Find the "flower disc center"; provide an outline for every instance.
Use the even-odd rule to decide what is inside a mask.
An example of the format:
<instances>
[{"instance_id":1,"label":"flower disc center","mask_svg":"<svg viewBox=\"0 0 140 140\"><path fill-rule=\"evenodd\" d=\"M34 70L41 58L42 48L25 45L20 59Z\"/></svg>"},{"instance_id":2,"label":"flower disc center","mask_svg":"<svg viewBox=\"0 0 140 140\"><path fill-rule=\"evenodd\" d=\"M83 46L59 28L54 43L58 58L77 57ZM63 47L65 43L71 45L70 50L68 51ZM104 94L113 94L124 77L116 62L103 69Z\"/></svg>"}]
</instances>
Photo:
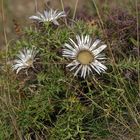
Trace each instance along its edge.
<instances>
[{"instance_id":1,"label":"flower disc center","mask_svg":"<svg viewBox=\"0 0 140 140\"><path fill-rule=\"evenodd\" d=\"M26 63L29 67L32 67L33 65L33 60L31 58L27 60Z\"/></svg>"},{"instance_id":2,"label":"flower disc center","mask_svg":"<svg viewBox=\"0 0 140 140\"><path fill-rule=\"evenodd\" d=\"M80 63L84 65L88 65L89 64L93 61L94 57L90 51L86 50L83 50L79 52L77 56L77 59Z\"/></svg>"}]
</instances>

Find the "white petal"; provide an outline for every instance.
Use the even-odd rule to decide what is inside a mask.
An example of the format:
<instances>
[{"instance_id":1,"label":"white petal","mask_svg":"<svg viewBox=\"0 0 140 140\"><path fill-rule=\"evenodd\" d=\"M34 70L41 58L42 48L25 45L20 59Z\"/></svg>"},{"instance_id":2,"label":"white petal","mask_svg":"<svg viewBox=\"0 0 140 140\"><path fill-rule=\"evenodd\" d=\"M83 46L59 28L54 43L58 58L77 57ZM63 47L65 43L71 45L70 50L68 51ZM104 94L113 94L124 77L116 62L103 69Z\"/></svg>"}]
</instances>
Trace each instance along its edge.
<instances>
[{"instance_id":1,"label":"white petal","mask_svg":"<svg viewBox=\"0 0 140 140\"><path fill-rule=\"evenodd\" d=\"M47 10L44 11L45 18L48 18L48 14L49 14Z\"/></svg>"},{"instance_id":2,"label":"white petal","mask_svg":"<svg viewBox=\"0 0 140 140\"><path fill-rule=\"evenodd\" d=\"M58 21L56 20L51 21L56 25L59 25Z\"/></svg>"},{"instance_id":3,"label":"white petal","mask_svg":"<svg viewBox=\"0 0 140 140\"><path fill-rule=\"evenodd\" d=\"M97 60L104 60L108 58L105 57L96 57Z\"/></svg>"},{"instance_id":4,"label":"white petal","mask_svg":"<svg viewBox=\"0 0 140 140\"><path fill-rule=\"evenodd\" d=\"M83 74L84 79L86 76L88 66L86 64L83 68L84 73Z\"/></svg>"},{"instance_id":5,"label":"white petal","mask_svg":"<svg viewBox=\"0 0 140 140\"><path fill-rule=\"evenodd\" d=\"M82 44L86 44L84 42L84 38L82 34L81 36L81 40Z\"/></svg>"},{"instance_id":6,"label":"white petal","mask_svg":"<svg viewBox=\"0 0 140 140\"><path fill-rule=\"evenodd\" d=\"M20 64L16 64L12 66L14 71L15 70L19 67L22 67L23 65L21 62Z\"/></svg>"},{"instance_id":7,"label":"white petal","mask_svg":"<svg viewBox=\"0 0 140 140\"><path fill-rule=\"evenodd\" d=\"M75 52L76 52L76 49L74 48L70 45L66 43L65 42L65 46L69 49Z\"/></svg>"},{"instance_id":8,"label":"white petal","mask_svg":"<svg viewBox=\"0 0 140 140\"><path fill-rule=\"evenodd\" d=\"M32 16L28 18L30 19L42 21L42 19L40 17L36 16Z\"/></svg>"},{"instance_id":9,"label":"white petal","mask_svg":"<svg viewBox=\"0 0 140 140\"><path fill-rule=\"evenodd\" d=\"M69 55L71 57L76 57L76 53L72 51L65 49L63 51L63 57L65 55Z\"/></svg>"},{"instance_id":10,"label":"white petal","mask_svg":"<svg viewBox=\"0 0 140 140\"><path fill-rule=\"evenodd\" d=\"M99 75L100 73L96 67L95 68L94 63L93 63L89 66L91 66L93 70L95 70Z\"/></svg>"},{"instance_id":11,"label":"white petal","mask_svg":"<svg viewBox=\"0 0 140 140\"><path fill-rule=\"evenodd\" d=\"M95 65L98 66L103 70L107 70L107 67L97 60L95 60Z\"/></svg>"},{"instance_id":12,"label":"white petal","mask_svg":"<svg viewBox=\"0 0 140 140\"><path fill-rule=\"evenodd\" d=\"M89 48L91 44L91 40L89 36L89 35L86 35L85 40L85 44L89 45L88 46Z\"/></svg>"},{"instance_id":13,"label":"white petal","mask_svg":"<svg viewBox=\"0 0 140 140\"><path fill-rule=\"evenodd\" d=\"M100 47L92 51L95 56L97 55L104 50L107 46L108 45L101 45Z\"/></svg>"},{"instance_id":14,"label":"white petal","mask_svg":"<svg viewBox=\"0 0 140 140\"><path fill-rule=\"evenodd\" d=\"M19 72L19 71L27 67L22 66L18 68L17 67L16 74L20 73Z\"/></svg>"},{"instance_id":15,"label":"white petal","mask_svg":"<svg viewBox=\"0 0 140 140\"><path fill-rule=\"evenodd\" d=\"M97 45L101 42L98 38L92 45L90 48L91 51L95 49Z\"/></svg>"},{"instance_id":16,"label":"white petal","mask_svg":"<svg viewBox=\"0 0 140 140\"><path fill-rule=\"evenodd\" d=\"M72 58L70 59L75 59L75 57L70 55L62 55L63 57Z\"/></svg>"},{"instance_id":17,"label":"white petal","mask_svg":"<svg viewBox=\"0 0 140 140\"><path fill-rule=\"evenodd\" d=\"M71 43L75 46L74 47L78 49L79 51L79 46L70 38Z\"/></svg>"},{"instance_id":18,"label":"white petal","mask_svg":"<svg viewBox=\"0 0 140 140\"><path fill-rule=\"evenodd\" d=\"M69 70L71 71L75 69L78 65L76 65L74 66Z\"/></svg>"},{"instance_id":19,"label":"white petal","mask_svg":"<svg viewBox=\"0 0 140 140\"><path fill-rule=\"evenodd\" d=\"M105 54L99 54L95 56L95 59L100 60L108 59L105 57Z\"/></svg>"},{"instance_id":20,"label":"white petal","mask_svg":"<svg viewBox=\"0 0 140 140\"><path fill-rule=\"evenodd\" d=\"M77 42L79 46L82 44L81 39L79 35L76 35Z\"/></svg>"},{"instance_id":21,"label":"white petal","mask_svg":"<svg viewBox=\"0 0 140 140\"><path fill-rule=\"evenodd\" d=\"M62 11L63 12L58 12L55 18L58 19L56 18L64 17L67 15Z\"/></svg>"},{"instance_id":22,"label":"white petal","mask_svg":"<svg viewBox=\"0 0 140 140\"><path fill-rule=\"evenodd\" d=\"M81 77L82 77L86 78L84 76L86 72L86 65L83 65L81 71Z\"/></svg>"},{"instance_id":23,"label":"white petal","mask_svg":"<svg viewBox=\"0 0 140 140\"><path fill-rule=\"evenodd\" d=\"M99 74L102 72L103 72L108 68L102 64L98 61L97 60L93 63L92 63L91 67L93 65L94 66L94 70Z\"/></svg>"},{"instance_id":24,"label":"white petal","mask_svg":"<svg viewBox=\"0 0 140 140\"><path fill-rule=\"evenodd\" d=\"M36 13L42 18L40 19L45 19L44 15L39 12Z\"/></svg>"},{"instance_id":25,"label":"white petal","mask_svg":"<svg viewBox=\"0 0 140 140\"><path fill-rule=\"evenodd\" d=\"M82 65L80 65L76 71L74 75L75 77L77 75L79 71L82 67Z\"/></svg>"},{"instance_id":26,"label":"white petal","mask_svg":"<svg viewBox=\"0 0 140 140\"><path fill-rule=\"evenodd\" d=\"M78 63L75 59L73 62L67 65L67 67L75 66L79 65L79 61Z\"/></svg>"},{"instance_id":27,"label":"white petal","mask_svg":"<svg viewBox=\"0 0 140 140\"><path fill-rule=\"evenodd\" d=\"M92 71L90 67L90 66L87 67L88 71L87 69L88 73L89 76L90 72L92 73Z\"/></svg>"},{"instance_id":28,"label":"white petal","mask_svg":"<svg viewBox=\"0 0 140 140\"><path fill-rule=\"evenodd\" d=\"M88 39L88 35L86 35L84 39L85 44L86 44Z\"/></svg>"}]
</instances>

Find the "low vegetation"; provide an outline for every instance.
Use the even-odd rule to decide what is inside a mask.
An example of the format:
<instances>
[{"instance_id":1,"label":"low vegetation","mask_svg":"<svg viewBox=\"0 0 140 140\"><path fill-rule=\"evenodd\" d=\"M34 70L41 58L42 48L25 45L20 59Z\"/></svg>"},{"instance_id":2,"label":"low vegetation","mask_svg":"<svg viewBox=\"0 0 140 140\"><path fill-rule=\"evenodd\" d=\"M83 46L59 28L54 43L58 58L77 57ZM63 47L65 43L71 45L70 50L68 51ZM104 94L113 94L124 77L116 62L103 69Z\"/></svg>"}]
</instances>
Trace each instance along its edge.
<instances>
[{"instance_id":1,"label":"low vegetation","mask_svg":"<svg viewBox=\"0 0 140 140\"><path fill-rule=\"evenodd\" d=\"M139 33L138 20L136 14L132 14L120 8L115 10L112 10L101 18L100 17L97 8L94 17L85 15L88 13L79 14L73 21L71 15L63 20L64 19L59 20L60 25L58 26L51 23L43 23L33 22L27 27L21 29L17 39L10 41L7 45L8 51L0 52L0 125L0 140L54 140L92 140L96 139L109 140L114 139L129 140L131 139L140 140L140 114L139 67L140 59L138 58L139 54ZM107 59L105 63L108 69L100 75L96 74L88 76L84 79L79 76L73 77L74 72L70 71L66 66L69 62L69 59L62 57L62 51L64 44L68 42L70 38L75 39L75 35L89 35L94 39L101 39L108 46L105 52ZM23 69L17 74L11 68L13 61L21 49L26 48L31 49L34 45L37 48L39 52L34 63L34 68L29 68L28 71Z\"/></svg>"}]
</instances>

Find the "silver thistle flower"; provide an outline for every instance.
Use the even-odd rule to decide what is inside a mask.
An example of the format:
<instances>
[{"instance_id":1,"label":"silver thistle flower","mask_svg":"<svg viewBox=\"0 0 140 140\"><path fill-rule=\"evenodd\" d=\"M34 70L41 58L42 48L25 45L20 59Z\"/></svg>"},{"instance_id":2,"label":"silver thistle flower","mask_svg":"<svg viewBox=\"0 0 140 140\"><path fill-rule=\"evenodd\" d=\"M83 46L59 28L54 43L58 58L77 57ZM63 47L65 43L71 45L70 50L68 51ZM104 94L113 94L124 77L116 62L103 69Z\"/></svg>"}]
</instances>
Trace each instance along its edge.
<instances>
[{"instance_id":1,"label":"silver thistle flower","mask_svg":"<svg viewBox=\"0 0 140 140\"><path fill-rule=\"evenodd\" d=\"M64 45L65 49L63 49L63 56L69 58L73 60L70 64L67 65L67 67L71 67L70 71L74 70L75 69L76 71L74 75L75 76L79 73L81 73L81 77L85 78L88 75L94 71L96 71L99 75L102 72L106 72L104 71L108 68L99 61L103 61L105 58L106 60L105 55L99 53L101 52L108 46L106 45L100 45L101 41L97 39L97 40L94 41L96 42L92 42L92 40L89 36L89 35L84 36L82 35L80 36L78 35L76 36L77 42L76 44L71 38L69 39L71 44L67 44L67 43Z\"/></svg>"},{"instance_id":2,"label":"silver thistle flower","mask_svg":"<svg viewBox=\"0 0 140 140\"><path fill-rule=\"evenodd\" d=\"M56 25L59 25L58 21L57 20L57 19L62 17L66 17L66 13L63 11L60 12L57 10L50 9L49 11L45 10L44 13L45 14L43 14L39 12L37 12L37 15L39 16L33 16L29 17L29 19L36 20L40 22L52 22Z\"/></svg>"},{"instance_id":3,"label":"silver thistle flower","mask_svg":"<svg viewBox=\"0 0 140 140\"><path fill-rule=\"evenodd\" d=\"M18 74L20 70L25 69L27 69L31 67L34 68L33 64L35 60L35 58L38 52L38 50L36 50L36 48L29 49L25 48L21 51L20 50L18 56L17 54L17 59L14 60L14 63L12 67L13 70L16 70L16 74Z\"/></svg>"}]
</instances>

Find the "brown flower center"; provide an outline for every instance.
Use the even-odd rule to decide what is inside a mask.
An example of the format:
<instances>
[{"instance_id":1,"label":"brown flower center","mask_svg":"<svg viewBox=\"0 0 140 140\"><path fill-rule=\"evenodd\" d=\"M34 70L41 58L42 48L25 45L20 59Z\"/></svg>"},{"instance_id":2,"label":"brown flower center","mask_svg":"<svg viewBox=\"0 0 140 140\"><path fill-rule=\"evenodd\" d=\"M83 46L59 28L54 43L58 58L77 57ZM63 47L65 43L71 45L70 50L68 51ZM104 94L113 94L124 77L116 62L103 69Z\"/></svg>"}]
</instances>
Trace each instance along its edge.
<instances>
[{"instance_id":1,"label":"brown flower center","mask_svg":"<svg viewBox=\"0 0 140 140\"><path fill-rule=\"evenodd\" d=\"M94 58L93 54L89 51L87 50L83 50L79 52L77 56L77 59L81 64L86 65L90 64L93 60Z\"/></svg>"},{"instance_id":2,"label":"brown flower center","mask_svg":"<svg viewBox=\"0 0 140 140\"><path fill-rule=\"evenodd\" d=\"M26 62L28 66L28 67L32 67L33 65L33 58L32 60L31 58L26 61Z\"/></svg>"}]
</instances>

